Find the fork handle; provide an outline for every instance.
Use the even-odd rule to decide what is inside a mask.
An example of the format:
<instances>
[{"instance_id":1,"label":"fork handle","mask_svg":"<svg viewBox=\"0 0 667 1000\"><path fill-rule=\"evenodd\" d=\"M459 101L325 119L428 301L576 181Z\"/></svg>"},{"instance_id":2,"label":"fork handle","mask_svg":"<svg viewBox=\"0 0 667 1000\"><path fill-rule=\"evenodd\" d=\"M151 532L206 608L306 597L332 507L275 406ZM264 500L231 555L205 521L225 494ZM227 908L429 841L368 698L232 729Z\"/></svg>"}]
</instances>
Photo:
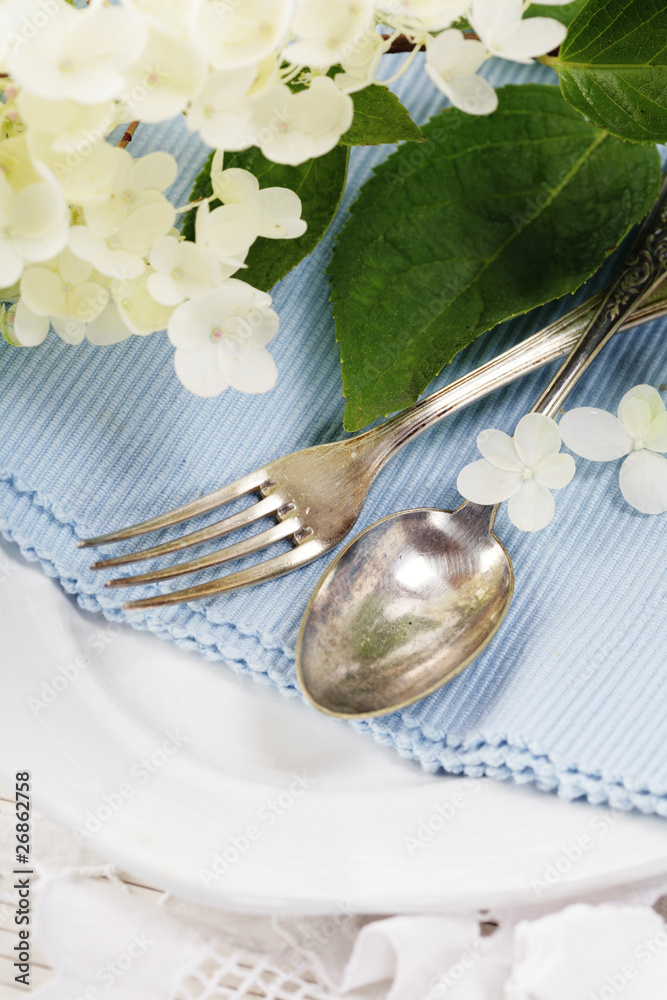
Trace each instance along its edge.
<instances>
[{"instance_id":1,"label":"fork handle","mask_svg":"<svg viewBox=\"0 0 667 1000\"><path fill-rule=\"evenodd\" d=\"M641 227L630 252L620 272L611 285L597 311L572 350L533 407L533 411L551 417L555 416L566 397L602 349L638 306L655 290L667 273L667 177L657 201Z\"/></svg>"},{"instance_id":2,"label":"fork handle","mask_svg":"<svg viewBox=\"0 0 667 1000\"><path fill-rule=\"evenodd\" d=\"M476 369L390 418L378 426L351 439L355 446L364 443L372 452L373 475L377 475L384 466L405 444L449 415L462 409L491 393L544 366L571 352L598 311L608 290L603 290L552 324ZM623 323L622 330L628 329L667 315L667 279L663 278L654 291Z\"/></svg>"}]
</instances>

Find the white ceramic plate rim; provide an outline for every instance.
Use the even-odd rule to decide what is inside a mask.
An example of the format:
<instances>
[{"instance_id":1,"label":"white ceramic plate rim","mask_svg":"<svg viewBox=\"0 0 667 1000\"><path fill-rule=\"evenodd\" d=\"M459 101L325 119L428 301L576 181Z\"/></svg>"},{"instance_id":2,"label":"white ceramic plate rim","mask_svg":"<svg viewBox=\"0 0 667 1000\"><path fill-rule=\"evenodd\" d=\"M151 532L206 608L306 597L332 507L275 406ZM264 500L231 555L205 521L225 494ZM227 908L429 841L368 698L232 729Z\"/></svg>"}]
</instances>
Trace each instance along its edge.
<instances>
[{"instance_id":1,"label":"white ceramic plate rim","mask_svg":"<svg viewBox=\"0 0 667 1000\"><path fill-rule=\"evenodd\" d=\"M67 828L81 829L82 818L98 811L147 752L155 753L166 734L183 744L144 783L135 777L131 791L84 842L138 879L199 902L254 912L426 912L536 905L589 895L645 878L667 874L667 842L663 820L570 803L515 784L428 775L387 748L381 748L346 725L324 717L296 699L289 699L150 635L115 626L113 642L106 641L110 626L101 616L86 615L49 579L6 547L8 571L0 578L0 601L6 612L0 624L0 648L5 649L11 678L0 706L0 779L11 787L15 770L32 770L35 807ZM34 700L78 655L86 656L95 641L104 647L46 709L35 711ZM209 723L196 732L196 719L213 705L213 717L231 731L230 742ZM292 799L271 824L269 803L285 802ZM434 835L421 846L408 848L420 831ZM224 872L214 870L216 855L231 860ZM241 851L249 825L260 831ZM582 837L592 842L573 862Z\"/></svg>"}]
</instances>

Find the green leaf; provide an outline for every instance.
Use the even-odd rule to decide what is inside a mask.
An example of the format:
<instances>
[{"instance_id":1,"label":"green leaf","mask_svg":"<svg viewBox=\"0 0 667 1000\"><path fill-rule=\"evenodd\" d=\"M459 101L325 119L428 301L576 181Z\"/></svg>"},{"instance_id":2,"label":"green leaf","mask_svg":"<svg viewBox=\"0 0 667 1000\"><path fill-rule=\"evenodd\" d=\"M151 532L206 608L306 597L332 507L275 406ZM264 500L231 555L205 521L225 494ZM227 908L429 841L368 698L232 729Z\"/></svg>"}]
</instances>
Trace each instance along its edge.
<instances>
[{"instance_id":1,"label":"green leaf","mask_svg":"<svg viewBox=\"0 0 667 1000\"><path fill-rule=\"evenodd\" d=\"M362 189L338 241L330 269L337 335L341 348L346 429L354 430L414 402L447 362L476 337L502 321L578 289L657 198L661 177L657 149L623 143L594 127L566 104L555 86L523 85L499 89L499 111L481 119L450 109L436 116L424 129L426 142L418 148L405 145L387 159Z\"/></svg>"},{"instance_id":2,"label":"green leaf","mask_svg":"<svg viewBox=\"0 0 667 1000\"><path fill-rule=\"evenodd\" d=\"M568 26L576 16L585 6L588 0L573 0L573 2L563 5L533 4L532 3L524 17L550 17L555 19Z\"/></svg>"},{"instance_id":3,"label":"green leaf","mask_svg":"<svg viewBox=\"0 0 667 1000\"><path fill-rule=\"evenodd\" d=\"M224 168L236 167L250 170L258 179L262 188L276 186L292 188L302 200L302 217L309 223L305 234L298 239L276 240L259 237L250 250L246 260L247 268L238 272L237 277L266 292L288 273L318 245L332 221L340 202L345 185L349 152L349 147L337 146L329 153L295 167L275 163L266 159L256 147L237 153L225 153ZM212 195L212 186L210 178L211 153L195 182L191 196L192 201ZM194 240L194 210L184 218L182 232L187 239ZM210 204L212 209L221 204L215 201Z\"/></svg>"},{"instance_id":4,"label":"green leaf","mask_svg":"<svg viewBox=\"0 0 667 1000\"><path fill-rule=\"evenodd\" d=\"M543 60L557 69L565 98L579 111L597 125L624 139L636 142L664 143L667 139L667 3L663 0L590 0L572 25L557 58Z\"/></svg>"},{"instance_id":5,"label":"green leaf","mask_svg":"<svg viewBox=\"0 0 667 1000\"><path fill-rule=\"evenodd\" d=\"M374 84L352 94L355 112L352 125L339 142L344 145L372 145L398 142L402 140L423 141L423 132L411 119L408 112L397 97L386 87Z\"/></svg>"}]
</instances>

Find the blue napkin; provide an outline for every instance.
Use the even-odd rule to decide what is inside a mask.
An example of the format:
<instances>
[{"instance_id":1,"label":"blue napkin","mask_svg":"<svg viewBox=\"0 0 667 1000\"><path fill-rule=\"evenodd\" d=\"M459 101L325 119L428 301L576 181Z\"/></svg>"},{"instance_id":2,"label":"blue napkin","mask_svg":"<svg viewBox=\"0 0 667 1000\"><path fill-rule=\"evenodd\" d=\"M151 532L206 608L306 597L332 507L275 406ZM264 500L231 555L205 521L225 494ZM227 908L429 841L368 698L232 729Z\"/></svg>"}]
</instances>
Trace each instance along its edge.
<instances>
[{"instance_id":1,"label":"blue napkin","mask_svg":"<svg viewBox=\"0 0 667 1000\"><path fill-rule=\"evenodd\" d=\"M0 529L86 608L133 624L295 696L294 644L305 604L331 556L279 580L221 598L128 616L119 607L127 593L102 590L102 578L88 570L91 552L77 550L75 540L149 517L218 487L284 453L343 436L340 366L325 272L333 241L360 186L391 149L354 149L345 201L331 230L313 255L273 290L282 328L271 347L281 375L275 391L256 398L230 391L211 401L191 397L172 372L173 349L161 333L105 348L65 346L52 334L44 345L29 352L0 342ZM516 575L516 597L502 629L476 664L442 690L402 712L360 724L358 728L428 769L515 779L564 796L667 815L666 519L640 515L624 504L617 486L618 465L580 462L576 482L556 496L557 514L550 528L534 536L516 531L502 508L495 529L511 553ZM530 408L550 373L547 369L493 395L421 436L376 481L358 525L359 530L392 511L415 506L456 507L460 501L455 485L459 468L477 457L475 435L489 425L513 431L517 419ZM667 320L615 338L567 403L615 408L621 395L636 383L667 383ZM438 388L535 331L591 292L536 312L482 337L442 373L430 389ZM141 126L130 148L135 156L166 147L178 158L181 172L170 197L182 204L207 150L179 121L166 127ZM417 64L395 89L420 123L438 111L444 102ZM486 69L493 83L556 80L548 69L491 62Z\"/></svg>"}]
</instances>

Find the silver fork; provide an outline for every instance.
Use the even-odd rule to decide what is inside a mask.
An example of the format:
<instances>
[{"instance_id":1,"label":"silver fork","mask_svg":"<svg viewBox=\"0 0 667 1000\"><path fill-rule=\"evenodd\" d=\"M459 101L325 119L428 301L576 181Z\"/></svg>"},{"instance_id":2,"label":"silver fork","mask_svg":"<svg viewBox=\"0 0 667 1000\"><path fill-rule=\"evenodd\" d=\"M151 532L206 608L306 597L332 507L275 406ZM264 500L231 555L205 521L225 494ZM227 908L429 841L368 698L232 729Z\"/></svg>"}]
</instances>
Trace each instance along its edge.
<instances>
[{"instance_id":1,"label":"silver fork","mask_svg":"<svg viewBox=\"0 0 667 1000\"><path fill-rule=\"evenodd\" d=\"M277 523L234 544L187 561L145 573L106 581L106 588L135 586L167 580L220 564L267 549L281 540L291 540L293 549L213 581L123 604L126 609L139 609L186 602L238 589L283 575L306 564L335 547L351 530L360 514L372 483L383 467L406 443L450 414L569 352L593 317L605 292L601 292L556 322L463 377L384 422L377 427L348 440L329 443L288 454L252 472L229 485L157 517L111 533L79 541L79 548L119 542L180 523L251 493L258 493L259 501L215 523L159 545L93 563L92 569L109 569L170 554L225 535L272 516ZM623 330L667 314L667 279L628 321Z\"/></svg>"}]
</instances>

